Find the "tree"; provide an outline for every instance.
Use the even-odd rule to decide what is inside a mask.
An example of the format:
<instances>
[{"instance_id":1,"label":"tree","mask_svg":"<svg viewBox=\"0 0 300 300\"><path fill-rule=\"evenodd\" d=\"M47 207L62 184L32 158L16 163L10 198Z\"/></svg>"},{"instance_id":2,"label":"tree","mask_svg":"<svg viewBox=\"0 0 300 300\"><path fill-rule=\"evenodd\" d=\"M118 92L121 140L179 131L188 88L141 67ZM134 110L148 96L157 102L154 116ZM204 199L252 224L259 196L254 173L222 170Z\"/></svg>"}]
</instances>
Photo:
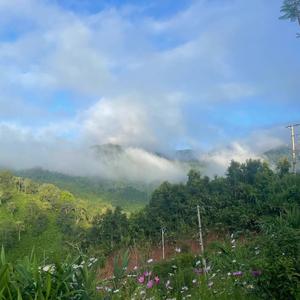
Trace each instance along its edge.
<instances>
[{"instance_id":1,"label":"tree","mask_svg":"<svg viewBox=\"0 0 300 300\"><path fill-rule=\"evenodd\" d=\"M21 232L25 231L25 226L24 222L20 221L18 221L14 224L16 224L16 228L18 233L18 241L22 240L21 239Z\"/></svg>"},{"instance_id":2,"label":"tree","mask_svg":"<svg viewBox=\"0 0 300 300\"><path fill-rule=\"evenodd\" d=\"M17 207L15 202L9 202L7 205L7 210L13 215L18 211L18 207Z\"/></svg>"},{"instance_id":3,"label":"tree","mask_svg":"<svg viewBox=\"0 0 300 300\"><path fill-rule=\"evenodd\" d=\"M291 165L287 158L282 158L284 159L279 160L276 167L277 172L280 177L282 177L287 174L288 174L291 167Z\"/></svg>"},{"instance_id":4,"label":"tree","mask_svg":"<svg viewBox=\"0 0 300 300\"><path fill-rule=\"evenodd\" d=\"M292 22L298 22L298 23L300 27L300 0L284 0L283 4L281 8L281 12L284 14L279 18L282 19L287 19L291 21ZM299 37L300 37L299 33L298 36Z\"/></svg>"},{"instance_id":5,"label":"tree","mask_svg":"<svg viewBox=\"0 0 300 300\"><path fill-rule=\"evenodd\" d=\"M42 184L39 189L39 191L40 199L48 202L53 206L57 205L57 204L60 200L61 192L55 185L51 184Z\"/></svg>"}]
</instances>

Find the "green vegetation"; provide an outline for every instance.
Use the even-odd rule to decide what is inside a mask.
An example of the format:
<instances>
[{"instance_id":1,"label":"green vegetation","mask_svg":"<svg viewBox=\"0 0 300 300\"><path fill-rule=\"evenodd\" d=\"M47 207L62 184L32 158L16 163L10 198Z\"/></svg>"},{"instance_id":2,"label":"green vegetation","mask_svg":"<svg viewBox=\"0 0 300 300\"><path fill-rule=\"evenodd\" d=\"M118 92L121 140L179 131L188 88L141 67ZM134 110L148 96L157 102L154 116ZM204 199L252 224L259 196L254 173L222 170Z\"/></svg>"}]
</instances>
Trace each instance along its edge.
<instances>
[{"instance_id":1,"label":"green vegetation","mask_svg":"<svg viewBox=\"0 0 300 300\"><path fill-rule=\"evenodd\" d=\"M80 198L101 204L108 207L112 205L115 206L120 206L127 211L136 211L144 207L148 202L151 194L157 185L156 183L150 184L109 180L96 177L88 177L72 176L50 171L44 170L40 168L31 169L15 172L17 176L28 178L40 183L51 183L62 189L70 191L76 196Z\"/></svg>"},{"instance_id":2,"label":"green vegetation","mask_svg":"<svg viewBox=\"0 0 300 300\"><path fill-rule=\"evenodd\" d=\"M39 184L26 178L14 177L9 171L2 171L0 175L0 241L7 251L8 258L15 259L27 255L34 247L36 255L39 257L47 256L53 258L59 255L64 255L74 248L74 244L81 236L83 231L86 231L90 224L90 219L96 214L103 211L104 207L99 204L93 204L77 199L69 192L62 190L51 184Z\"/></svg>"},{"instance_id":3,"label":"green vegetation","mask_svg":"<svg viewBox=\"0 0 300 300\"><path fill-rule=\"evenodd\" d=\"M280 19L286 19L292 22L297 22L300 27L300 0L284 0L281 8L282 16L281 15ZM300 37L300 34L297 34L297 37Z\"/></svg>"},{"instance_id":4,"label":"green vegetation","mask_svg":"<svg viewBox=\"0 0 300 300\"><path fill-rule=\"evenodd\" d=\"M115 276L103 279L92 278L93 284L83 285L84 296L77 296L73 299L179 299L299 299L300 255L300 176L289 173L289 164L287 160L279 161L275 172L265 163L258 160L249 160L243 164L232 161L228 169L225 177L208 178L193 170L189 172L187 182L179 184L163 183L153 192L149 204L139 211L127 216L120 207L104 210L88 207L87 202L76 199L72 194L51 184L40 184L24 178L12 176L8 171L0 173L1 208L1 242L7 250L8 261L12 262L30 252L30 247L35 246L36 262L27 263L41 266L54 263L61 257L67 257L66 253L73 255L77 254L97 257L99 269L103 267L108 256L119 251L125 251L123 256L115 255L113 266ZM155 261L147 254L153 245L159 245L161 237L161 227L166 229L165 240L168 245L175 245L184 239L197 240L197 204L201 209L204 239L213 236L219 236L212 242L205 245L205 252L203 257L193 255L187 244L175 256L161 262ZM45 297L47 291L38 289L47 281L50 286L61 283L57 281L57 276L52 274L41 278L29 274L33 287L28 297L25 286L6 283L4 291L14 293L21 299L32 299L39 293ZM129 253L126 249L140 248L143 255L135 262L139 265L133 270L128 269ZM18 266L10 262L10 278L16 278ZM74 277L69 263L64 263L68 278ZM62 290L61 299L68 299L70 290ZM90 272L86 271L86 276L92 276Z\"/></svg>"}]
</instances>

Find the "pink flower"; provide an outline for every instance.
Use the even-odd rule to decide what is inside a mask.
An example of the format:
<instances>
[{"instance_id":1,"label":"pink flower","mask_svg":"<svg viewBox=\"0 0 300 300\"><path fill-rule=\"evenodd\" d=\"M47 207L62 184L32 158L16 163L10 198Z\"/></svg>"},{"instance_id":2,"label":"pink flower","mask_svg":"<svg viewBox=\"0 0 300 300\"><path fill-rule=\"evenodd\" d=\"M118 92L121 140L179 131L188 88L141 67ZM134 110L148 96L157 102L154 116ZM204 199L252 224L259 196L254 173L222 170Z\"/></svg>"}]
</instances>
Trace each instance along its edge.
<instances>
[{"instance_id":1,"label":"pink flower","mask_svg":"<svg viewBox=\"0 0 300 300\"><path fill-rule=\"evenodd\" d=\"M145 276L143 275L139 277L138 280L139 283L143 284L145 280Z\"/></svg>"},{"instance_id":2,"label":"pink flower","mask_svg":"<svg viewBox=\"0 0 300 300\"><path fill-rule=\"evenodd\" d=\"M147 288L152 288L154 284L154 281L153 280L149 280L147 284Z\"/></svg>"},{"instance_id":3,"label":"pink flower","mask_svg":"<svg viewBox=\"0 0 300 300\"><path fill-rule=\"evenodd\" d=\"M155 284L159 284L160 280L158 276L155 276L154 278Z\"/></svg>"},{"instance_id":4,"label":"pink flower","mask_svg":"<svg viewBox=\"0 0 300 300\"><path fill-rule=\"evenodd\" d=\"M238 272L233 272L232 275L235 276L242 276L243 274L243 272L241 271L236 271Z\"/></svg>"},{"instance_id":5,"label":"pink flower","mask_svg":"<svg viewBox=\"0 0 300 300\"><path fill-rule=\"evenodd\" d=\"M150 271L151 272L146 271L142 274L147 277L147 276L151 276L152 272Z\"/></svg>"}]
</instances>

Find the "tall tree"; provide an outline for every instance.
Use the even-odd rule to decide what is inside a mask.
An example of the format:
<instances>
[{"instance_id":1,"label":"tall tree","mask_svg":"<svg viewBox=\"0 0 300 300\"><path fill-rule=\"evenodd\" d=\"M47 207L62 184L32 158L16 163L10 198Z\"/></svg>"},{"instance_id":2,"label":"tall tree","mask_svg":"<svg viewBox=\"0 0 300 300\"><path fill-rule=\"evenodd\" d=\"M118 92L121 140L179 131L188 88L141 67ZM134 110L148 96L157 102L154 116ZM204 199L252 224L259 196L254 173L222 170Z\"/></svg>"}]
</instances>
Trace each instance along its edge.
<instances>
[{"instance_id":1,"label":"tall tree","mask_svg":"<svg viewBox=\"0 0 300 300\"><path fill-rule=\"evenodd\" d=\"M283 4L281 8L282 16L281 15L280 19L287 19L291 21L292 22L298 22L298 23L300 27L300 0L284 0ZM296 36L300 37L300 33Z\"/></svg>"}]
</instances>

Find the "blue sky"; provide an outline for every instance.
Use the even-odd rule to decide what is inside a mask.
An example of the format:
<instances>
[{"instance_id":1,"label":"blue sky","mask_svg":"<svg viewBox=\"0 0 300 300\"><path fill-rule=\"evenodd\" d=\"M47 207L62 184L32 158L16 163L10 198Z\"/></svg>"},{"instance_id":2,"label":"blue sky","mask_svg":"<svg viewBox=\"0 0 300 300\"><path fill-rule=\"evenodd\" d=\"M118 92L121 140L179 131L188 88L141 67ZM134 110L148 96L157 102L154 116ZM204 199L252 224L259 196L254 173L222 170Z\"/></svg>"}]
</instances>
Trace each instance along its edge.
<instances>
[{"instance_id":1,"label":"blue sky","mask_svg":"<svg viewBox=\"0 0 300 300\"><path fill-rule=\"evenodd\" d=\"M300 40L296 38L297 24L279 20L281 0L198 0L132 1L112 0L108 1L80 0L0 0L0 134L8 144L17 144L24 140L41 145L60 142L88 146L95 144L114 143L151 150L168 151L177 148L190 147L203 151L209 151L238 144L249 153L259 153L288 141L288 133L283 127L290 122L299 122L300 102Z\"/></svg>"}]
</instances>

